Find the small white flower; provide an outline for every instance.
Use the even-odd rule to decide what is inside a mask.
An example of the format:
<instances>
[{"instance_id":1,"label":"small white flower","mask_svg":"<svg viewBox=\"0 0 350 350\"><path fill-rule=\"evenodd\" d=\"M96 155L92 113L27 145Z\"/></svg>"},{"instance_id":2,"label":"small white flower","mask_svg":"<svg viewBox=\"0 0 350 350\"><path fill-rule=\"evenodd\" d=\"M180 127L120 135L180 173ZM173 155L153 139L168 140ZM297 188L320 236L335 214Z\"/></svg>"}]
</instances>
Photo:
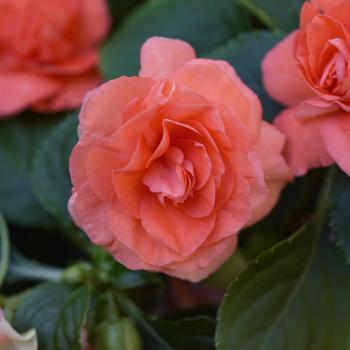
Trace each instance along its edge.
<instances>
[{"instance_id":1,"label":"small white flower","mask_svg":"<svg viewBox=\"0 0 350 350\"><path fill-rule=\"evenodd\" d=\"M5 318L2 310L0 307L0 350L38 350L36 331L33 329L26 332L22 335L16 332Z\"/></svg>"}]
</instances>

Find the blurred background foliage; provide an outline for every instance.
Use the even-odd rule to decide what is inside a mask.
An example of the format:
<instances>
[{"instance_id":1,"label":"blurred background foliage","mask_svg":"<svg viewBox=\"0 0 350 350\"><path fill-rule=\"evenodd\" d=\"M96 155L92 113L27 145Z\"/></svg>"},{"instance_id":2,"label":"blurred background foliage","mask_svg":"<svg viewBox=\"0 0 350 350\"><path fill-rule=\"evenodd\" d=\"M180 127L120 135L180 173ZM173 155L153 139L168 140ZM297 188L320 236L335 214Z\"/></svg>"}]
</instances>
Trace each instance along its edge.
<instances>
[{"instance_id":1,"label":"blurred background foliage","mask_svg":"<svg viewBox=\"0 0 350 350\"><path fill-rule=\"evenodd\" d=\"M28 111L15 118L0 121L0 288L0 305L4 306L8 318L20 332L35 327L39 336L39 350L82 349L82 334L86 335L94 349L153 350L162 349L279 350L283 349L314 350L347 350L350 346L350 267L347 263L350 256L349 220L350 214L350 180L336 168L316 170L288 185L275 209L265 220L241 233L238 250L219 270L202 283L194 284L163 276L139 271L128 271L100 249L92 246L71 221L66 206L71 187L68 171L68 161L71 150L77 139L77 111L52 115L40 115ZM297 28L301 0L149 0L109 0L113 21L112 32L100 51L101 61L100 68L105 80L138 73L140 47L148 37L156 35L184 39L195 48L199 56L226 60L232 64L245 82L260 96L264 109L264 118L271 122L282 107L268 97L262 86L260 63L265 54L288 32Z\"/></svg>"}]
</instances>

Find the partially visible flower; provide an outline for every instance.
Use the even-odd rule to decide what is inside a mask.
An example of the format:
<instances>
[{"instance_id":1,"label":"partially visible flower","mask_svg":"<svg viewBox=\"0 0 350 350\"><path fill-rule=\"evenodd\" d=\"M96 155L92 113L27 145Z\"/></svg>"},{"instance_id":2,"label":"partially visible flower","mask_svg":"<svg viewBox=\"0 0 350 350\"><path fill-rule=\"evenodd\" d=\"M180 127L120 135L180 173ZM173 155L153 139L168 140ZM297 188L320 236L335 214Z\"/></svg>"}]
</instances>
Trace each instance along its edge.
<instances>
[{"instance_id":1,"label":"partially visible flower","mask_svg":"<svg viewBox=\"0 0 350 350\"><path fill-rule=\"evenodd\" d=\"M36 331L31 329L22 335L16 332L12 327L6 320L3 313L2 309L0 307L0 350L38 350Z\"/></svg>"},{"instance_id":2,"label":"partially visible flower","mask_svg":"<svg viewBox=\"0 0 350 350\"><path fill-rule=\"evenodd\" d=\"M101 80L97 67L98 63L98 46L107 34L110 21L105 0L0 0L0 117L12 116L21 111L30 107L36 111L49 112L75 108L80 105L86 92L96 87Z\"/></svg>"},{"instance_id":3,"label":"partially visible flower","mask_svg":"<svg viewBox=\"0 0 350 350\"><path fill-rule=\"evenodd\" d=\"M324 166L328 166L334 162L338 164L346 173L350 175L350 30L350 0L314 0L305 2L301 11L300 22L300 29L291 33L267 54L262 64L264 83L269 94L279 102L289 107L276 118L275 124L287 137L286 157L296 175L304 175L309 169Z\"/></svg>"},{"instance_id":4,"label":"partially visible flower","mask_svg":"<svg viewBox=\"0 0 350 350\"><path fill-rule=\"evenodd\" d=\"M87 328L83 327L81 330L80 335L80 342L82 350L92 350L88 339L89 334Z\"/></svg>"},{"instance_id":5,"label":"partially visible flower","mask_svg":"<svg viewBox=\"0 0 350 350\"><path fill-rule=\"evenodd\" d=\"M193 48L184 41L154 37L145 42L141 52L141 69L139 77L121 77L102 85L87 96L80 114L80 140L73 150L70 161L70 171L74 188L69 204L69 210L75 221L89 236L94 243L105 247L119 261L131 269L143 269L157 271L193 281L202 279L218 268L235 251L238 231L268 214L275 204L284 185L291 180L291 173L281 154L285 136L262 119L261 105L256 95L240 80L235 71L227 62L205 59L196 59Z\"/></svg>"}]
</instances>

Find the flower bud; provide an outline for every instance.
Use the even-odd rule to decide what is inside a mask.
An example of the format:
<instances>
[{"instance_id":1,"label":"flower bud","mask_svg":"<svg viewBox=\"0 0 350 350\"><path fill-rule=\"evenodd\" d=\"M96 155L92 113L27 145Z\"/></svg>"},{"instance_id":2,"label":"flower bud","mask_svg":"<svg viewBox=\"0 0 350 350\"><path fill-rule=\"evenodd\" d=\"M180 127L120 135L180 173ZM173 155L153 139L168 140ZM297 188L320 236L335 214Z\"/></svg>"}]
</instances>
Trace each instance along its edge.
<instances>
[{"instance_id":1,"label":"flower bud","mask_svg":"<svg viewBox=\"0 0 350 350\"><path fill-rule=\"evenodd\" d=\"M93 338L94 349L113 350L142 350L140 337L132 320L128 318L123 318L118 321L110 322L104 321L97 326L94 333L94 340Z\"/></svg>"},{"instance_id":2,"label":"flower bud","mask_svg":"<svg viewBox=\"0 0 350 350\"><path fill-rule=\"evenodd\" d=\"M64 270L63 274L62 275L62 281L71 284L78 284L84 281L87 275L91 270L92 269L91 265L85 262L82 262L71 266Z\"/></svg>"}]
</instances>

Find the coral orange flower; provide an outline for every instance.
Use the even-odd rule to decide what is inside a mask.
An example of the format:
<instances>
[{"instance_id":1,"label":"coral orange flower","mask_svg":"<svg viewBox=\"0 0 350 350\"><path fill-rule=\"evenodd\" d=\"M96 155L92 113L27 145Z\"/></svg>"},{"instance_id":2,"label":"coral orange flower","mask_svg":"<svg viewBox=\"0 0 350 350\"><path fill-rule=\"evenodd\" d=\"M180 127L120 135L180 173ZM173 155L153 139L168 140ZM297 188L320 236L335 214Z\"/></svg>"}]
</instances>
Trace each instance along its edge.
<instances>
[{"instance_id":1,"label":"coral orange flower","mask_svg":"<svg viewBox=\"0 0 350 350\"><path fill-rule=\"evenodd\" d=\"M74 188L69 204L69 210L75 221L88 235L95 244L103 246L119 261L129 268L157 271L193 281L202 279L219 267L235 250L238 231L265 216L275 204L285 183L291 179L291 174L281 154L285 137L272 126L261 120L262 111L258 98L239 78L228 62L196 58L191 45L179 40L154 37L144 43L141 54L141 71L138 77L123 77L107 82L88 95L80 113L79 140L70 157L70 171Z\"/></svg>"},{"instance_id":2,"label":"coral orange flower","mask_svg":"<svg viewBox=\"0 0 350 350\"><path fill-rule=\"evenodd\" d=\"M296 175L303 175L311 168L330 165L335 161L346 173L350 175L350 30L350 0L315 0L310 2L305 2L301 11L300 24L300 29L290 34L268 53L262 64L264 83L269 94L279 102L289 107L276 118L275 124L287 137L286 156L293 170Z\"/></svg>"},{"instance_id":3,"label":"coral orange flower","mask_svg":"<svg viewBox=\"0 0 350 350\"><path fill-rule=\"evenodd\" d=\"M100 82L100 76L97 69L98 59L97 46L106 35L109 25L109 17L105 0L0 0L0 117L12 116L30 107L38 111L49 112L75 108L80 105L86 92L96 87Z\"/></svg>"}]
</instances>

